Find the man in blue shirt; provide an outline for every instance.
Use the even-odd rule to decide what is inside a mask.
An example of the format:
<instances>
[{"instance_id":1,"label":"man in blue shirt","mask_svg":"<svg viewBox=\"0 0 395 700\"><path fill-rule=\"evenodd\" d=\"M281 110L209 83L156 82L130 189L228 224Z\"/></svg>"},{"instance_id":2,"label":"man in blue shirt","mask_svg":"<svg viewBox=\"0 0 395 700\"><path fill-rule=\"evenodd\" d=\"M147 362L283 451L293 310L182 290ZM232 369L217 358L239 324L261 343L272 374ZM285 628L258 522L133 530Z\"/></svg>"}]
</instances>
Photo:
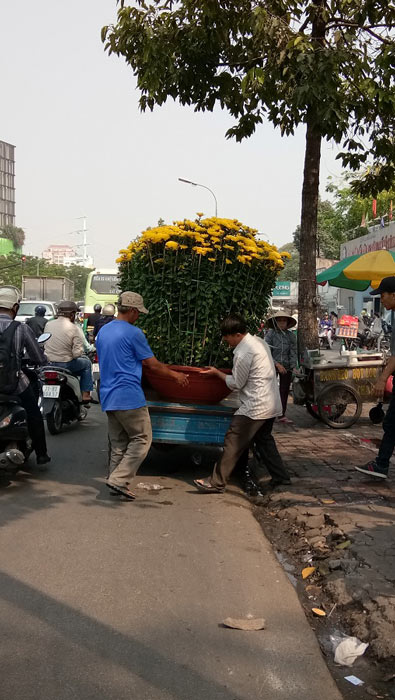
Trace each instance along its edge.
<instances>
[{"instance_id":1,"label":"man in blue shirt","mask_svg":"<svg viewBox=\"0 0 395 700\"><path fill-rule=\"evenodd\" d=\"M133 325L141 313L147 313L142 296L134 292L126 291L121 294L118 301L118 316L113 322L102 327L96 337L96 345L100 367L100 396L102 408L107 413L109 437L111 445L110 474L106 484L112 491L124 496L129 500L134 500L135 495L128 487L148 453L152 440L152 432L149 414L141 384L142 368L143 364L165 376L171 377L181 385L185 385L189 382L186 375L172 370L155 358L142 330Z\"/></svg>"}]
</instances>

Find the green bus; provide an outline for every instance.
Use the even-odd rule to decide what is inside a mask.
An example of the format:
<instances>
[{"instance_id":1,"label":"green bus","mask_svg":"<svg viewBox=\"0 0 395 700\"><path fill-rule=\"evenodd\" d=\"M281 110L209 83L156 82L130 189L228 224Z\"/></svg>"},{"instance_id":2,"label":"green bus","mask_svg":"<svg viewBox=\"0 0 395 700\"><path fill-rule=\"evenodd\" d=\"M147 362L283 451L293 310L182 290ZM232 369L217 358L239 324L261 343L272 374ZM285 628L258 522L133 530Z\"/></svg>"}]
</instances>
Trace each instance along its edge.
<instances>
[{"instance_id":1,"label":"green bus","mask_svg":"<svg viewBox=\"0 0 395 700\"><path fill-rule=\"evenodd\" d=\"M93 313L95 304L99 304L103 307L106 303L114 303L117 301L119 292L118 285L118 273L116 269L97 269L88 274L86 288L84 310L84 317L87 318L89 314Z\"/></svg>"}]
</instances>

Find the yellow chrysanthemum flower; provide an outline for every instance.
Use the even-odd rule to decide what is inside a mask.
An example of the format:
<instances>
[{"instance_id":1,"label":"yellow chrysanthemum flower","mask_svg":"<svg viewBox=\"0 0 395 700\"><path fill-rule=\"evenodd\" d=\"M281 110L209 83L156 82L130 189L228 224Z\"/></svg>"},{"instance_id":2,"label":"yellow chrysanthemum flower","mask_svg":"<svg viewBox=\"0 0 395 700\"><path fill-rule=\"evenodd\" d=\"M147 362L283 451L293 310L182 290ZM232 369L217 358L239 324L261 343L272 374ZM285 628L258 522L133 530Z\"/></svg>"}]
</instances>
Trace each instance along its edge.
<instances>
[{"instance_id":1,"label":"yellow chrysanthemum flower","mask_svg":"<svg viewBox=\"0 0 395 700\"><path fill-rule=\"evenodd\" d=\"M175 241L170 240L165 243L165 248L174 250L178 250L179 246L179 244Z\"/></svg>"}]
</instances>

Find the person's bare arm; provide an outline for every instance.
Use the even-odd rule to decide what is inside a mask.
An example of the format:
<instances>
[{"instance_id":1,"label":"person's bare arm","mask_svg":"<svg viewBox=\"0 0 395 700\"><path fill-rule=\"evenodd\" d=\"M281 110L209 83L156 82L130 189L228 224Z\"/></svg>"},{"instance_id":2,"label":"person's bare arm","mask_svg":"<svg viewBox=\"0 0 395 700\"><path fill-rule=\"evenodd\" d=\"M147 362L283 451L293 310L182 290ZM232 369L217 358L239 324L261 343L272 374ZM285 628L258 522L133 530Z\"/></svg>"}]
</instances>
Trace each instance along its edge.
<instances>
[{"instance_id":1,"label":"person's bare arm","mask_svg":"<svg viewBox=\"0 0 395 700\"><path fill-rule=\"evenodd\" d=\"M183 373L172 370L166 365L160 362L157 358L153 356L153 357L143 360L143 366L153 370L165 377L173 378L180 386L187 386L189 383L188 375Z\"/></svg>"},{"instance_id":2,"label":"person's bare arm","mask_svg":"<svg viewBox=\"0 0 395 700\"><path fill-rule=\"evenodd\" d=\"M395 372L395 356L391 355L388 360L387 364L382 373L376 382L373 391L377 396L381 396L384 392L386 383L390 375Z\"/></svg>"}]
</instances>

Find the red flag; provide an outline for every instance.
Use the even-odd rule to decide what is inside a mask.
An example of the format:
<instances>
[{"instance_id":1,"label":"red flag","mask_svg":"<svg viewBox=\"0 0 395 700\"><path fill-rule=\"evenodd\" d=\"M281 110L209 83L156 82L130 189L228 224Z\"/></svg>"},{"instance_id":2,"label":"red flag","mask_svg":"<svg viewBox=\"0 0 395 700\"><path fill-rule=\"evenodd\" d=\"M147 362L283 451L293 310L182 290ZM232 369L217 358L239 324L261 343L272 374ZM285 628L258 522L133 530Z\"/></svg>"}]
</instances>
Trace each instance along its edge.
<instances>
[{"instance_id":1,"label":"red flag","mask_svg":"<svg viewBox=\"0 0 395 700\"><path fill-rule=\"evenodd\" d=\"M373 199L372 204L372 209L373 217L376 217L377 213L377 200L375 199Z\"/></svg>"},{"instance_id":2,"label":"red flag","mask_svg":"<svg viewBox=\"0 0 395 700\"><path fill-rule=\"evenodd\" d=\"M393 203L391 199L390 203L389 214L388 216L389 220L392 220L393 216Z\"/></svg>"},{"instance_id":3,"label":"red flag","mask_svg":"<svg viewBox=\"0 0 395 700\"><path fill-rule=\"evenodd\" d=\"M366 227L366 220L365 213L363 213L362 216L361 222L360 226L362 227Z\"/></svg>"}]
</instances>

